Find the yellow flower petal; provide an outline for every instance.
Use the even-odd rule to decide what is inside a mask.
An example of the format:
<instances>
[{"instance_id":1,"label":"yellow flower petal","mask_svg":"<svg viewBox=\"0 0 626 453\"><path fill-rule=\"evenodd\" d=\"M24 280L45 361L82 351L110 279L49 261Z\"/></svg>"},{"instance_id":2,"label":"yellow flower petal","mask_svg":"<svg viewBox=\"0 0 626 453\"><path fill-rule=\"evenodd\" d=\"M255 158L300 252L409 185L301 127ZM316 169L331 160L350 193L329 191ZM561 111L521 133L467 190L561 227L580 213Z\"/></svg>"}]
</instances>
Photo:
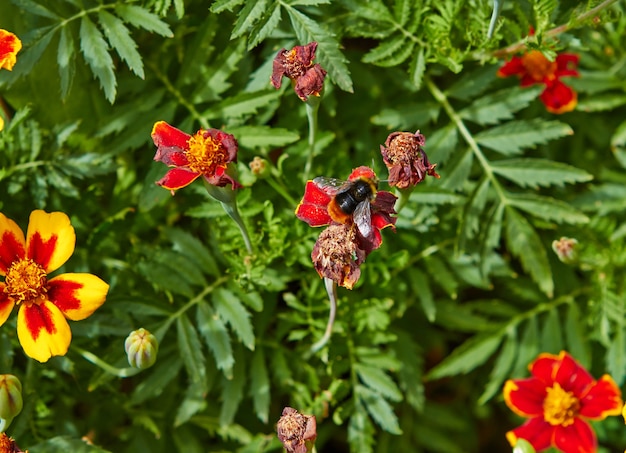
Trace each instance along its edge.
<instances>
[{"instance_id":1,"label":"yellow flower petal","mask_svg":"<svg viewBox=\"0 0 626 453\"><path fill-rule=\"evenodd\" d=\"M18 338L26 354L30 357L43 363L53 356L66 355L71 341L71 333L70 328L63 314L55 305L48 301L44 301L40 304L22 305L19 310L17 324Z\"/></svg>"},{"instance_id":2,"label":"yellow flower petal","mask_svg":"<svg viewBox=\"0 0 626 453\"><path fill-rule=\"evenodd\" d=\"M8 269L13 261L23 258L25 255L25 239L24 234L17 224L12 220L6 217L4 214L0 213L0 275L5 276Z\"/></svg>"},{"instance_id":3,"label":"yellow flower petal","mask_svg":"<svg viewBox=\"0 0 626 453\"><path fill-rule=\"evenodd\" d=\"M4 128L4 120L1 115L0 118L0 130L1 132Z\"/></svg>"},{"instance_id":4,"label":"yellow flower petal","mask_svg":"<svg viewBox=\"0 0 626 453\"><path fill-rule=\"evenodd\" d=\"M0 326L4 324L4 323L8 318L15 304L5 293L6 284L0 282Z\"/></svg>"},{"instance_id":5,"label":"yellow flower petal","mask_svg":"<svg viewBox=\"0 0 626 453\"><path fill-rule=\"evenodd\" d=\"M106 297L109 287L109 285L98 277L94 275L86 273L66 273L49 280L48 285L48 297L53 304L61 310L66 317L72 320L81 320L86 318L90 315L105 302Z\"/></svg>"},{"instance_id":6,"label":"yellow flower petal","mask_svg":"<svg viewBox=\"0 0 626 453\"><path fill-rule=\"evenodd\" d=\"M76 238L74 228L71 226L69 218L65 213L59 212L47 213L42 210L36 210L31 213L27 233L27 256L43 267L48 273L57 269L67 261L72 254L74 250Z\"/></svg>"}]
</instances>

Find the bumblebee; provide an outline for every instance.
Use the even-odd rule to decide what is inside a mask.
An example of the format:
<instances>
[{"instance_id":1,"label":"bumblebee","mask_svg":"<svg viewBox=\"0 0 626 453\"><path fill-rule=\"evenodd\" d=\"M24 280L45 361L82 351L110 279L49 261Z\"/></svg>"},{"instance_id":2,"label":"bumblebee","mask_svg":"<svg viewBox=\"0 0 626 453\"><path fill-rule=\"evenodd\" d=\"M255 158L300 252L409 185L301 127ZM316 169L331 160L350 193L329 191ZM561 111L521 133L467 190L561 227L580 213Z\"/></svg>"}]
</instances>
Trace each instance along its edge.
<instances>
[{"instance_id":1,"label":"bumblebee","mask_svg":"<svg viewBox=\"0 0 626 453\"><path fill-rule=\"evenodd\" d=\"M361 176L353 180L344 181L332 178L318 177L312 181L332 197L327 209L330 216L333 220L339 223L346 224L352 222L356 225L362 236L366 238L370 236L372 232L371 217L371 204L374 200L378 189L378 180Z\"/></svg>"}]
</instances>

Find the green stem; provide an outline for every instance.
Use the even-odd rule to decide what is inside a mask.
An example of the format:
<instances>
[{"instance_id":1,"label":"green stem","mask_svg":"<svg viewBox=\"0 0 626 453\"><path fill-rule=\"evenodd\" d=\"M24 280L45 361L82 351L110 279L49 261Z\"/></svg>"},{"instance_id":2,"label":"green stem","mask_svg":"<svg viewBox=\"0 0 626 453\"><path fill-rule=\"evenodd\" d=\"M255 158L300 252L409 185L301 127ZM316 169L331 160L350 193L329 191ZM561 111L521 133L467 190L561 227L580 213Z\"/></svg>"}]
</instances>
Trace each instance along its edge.
<instances>
[{"instance_id":1,"label":"green stem","mask_svg":"<svg viewBox=\"0 0 626 453\"><path fill-rule=\"evenodd\" d=\"M412 192L413 192L414 187L409 187L411 188L403 189L399 189L397 193L398 197L398 199L394 207L396 211L396 214L399 214L400 212L404 207L408 201Z\"/></svg>"},{"instance_id":2,"label":"green stem","mask_svg":"<svg viewBox=\"0 0 626 453\"><path fill-rule=\"evenodd\" d=\"M295 208L298 203L287 191L285 187L279 181L275 179L273 175L268 176L270 177L265 178L265 181L280 195L291 205Z\"/></svg>"},{"instance_id":3,"label":"green stem","mask_svg":"<svg viewBox=\"0 0 626 453\"><path fill-rule=\"evenodd\" d=\"M84 358L88 361L99 367L110 374L114 375L121 378L131 377L141 372L142 370L138 368L127 367L123 368L118 368L111 365L107 363L102 360L96 355L77 346L72 345L72 349L78 353Z\"/></svg>"},{"instance_id":4,"label":"green stem","mask_svg":"<svg viewBox=\"0 0 626 453\"><path fill-rule=\"evenodd\" d=\"M309 97L305 104L309 127L308 148L308 153L306 163L304 169L304 181L308 180L312 165L315 149L315 141L318 124L318 112L321 101L321 96L309 96Z\"/></svg>"},{"instance_id":5,"label":"green stem","mask_svg":"<svg viewBox=\"0 0 626 453\"><path fill-rule=\"evenodd\" d=\"M337 285L335 281L325 277L324 280L325 287L328 295L330 304L329 317L325 331L325 332L321 339L311 346L310 351L311 354L315 353L325 346L331 337L335 319L337 307Z\"/></svg>"}]
</instances>

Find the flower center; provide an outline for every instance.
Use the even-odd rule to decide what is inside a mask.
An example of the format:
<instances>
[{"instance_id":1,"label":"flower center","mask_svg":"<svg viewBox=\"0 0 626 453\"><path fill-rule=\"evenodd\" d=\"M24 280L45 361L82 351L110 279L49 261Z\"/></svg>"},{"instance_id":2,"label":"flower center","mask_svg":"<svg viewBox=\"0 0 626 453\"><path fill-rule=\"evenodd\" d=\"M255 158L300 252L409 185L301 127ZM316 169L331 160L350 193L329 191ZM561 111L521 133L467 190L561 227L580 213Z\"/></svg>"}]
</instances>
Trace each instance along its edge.
<instances>
[{"instance_id":1,"label":"flower center","mask_svg":"<svg viewBox=\"0 0 626 453\"><path fill-rule=\"evenodd\" d=\"M528 73L535 81L540 82L544 81L544 79L553 80L557 67L557 63L549 61L542 52L535 50L528 53L522 57L522 62L524 67Z\"/></svg>"},{"instance_id":2,"label":"flower center","mask_svg":"<svg viewBox=\"0 0 626 453\"><path fill-rule=\"evenodd\" d=\"M291 79L297 79L303 76L306 72L307 67L303 63L298 57L297 53L295 48L291 50L284 53L285 58L284 63L285 75Z\"/></svg>"},{"instance_id":3,"label":"flower center","mask_svg":"<svg viewBox=\"0 0 626 453\"><path fill-rule=\"evenodd\" d=\"M12 263L6 274L5 283L6 287L5 291L10 298L17 304L24 302L29 303L38 303L46 297L47 289L47 274L43 267L36 263L31 259L22 259Z\"/></svg>"},{"instance_id":4,"label":"flower center","mask_svg":"<svg viewBox=\"0 0 626 453\"><path fill-rule=\"evenodd\" d=\"M557 382L553 387L547 389L547 394L543 403L544 417L545 421L554 426L570 426L578 415L580 407L579 399L570 392L565 391Z\"/></svg>"},{"instance_id":5,"label":"flower center","mask_svg":"<svg viewBox=\"0 0 626 453\"><path fill-rule=\"evenodd\" d=\"M207 133L200 131L189 139L188 143L189 149L185 151L186 156L188 160L188 167L197 173L213 175L216 173L216 169L220 166L225 167L228 159L227 151L220 142L215 140Z\"/></svg>"}]
</instances>

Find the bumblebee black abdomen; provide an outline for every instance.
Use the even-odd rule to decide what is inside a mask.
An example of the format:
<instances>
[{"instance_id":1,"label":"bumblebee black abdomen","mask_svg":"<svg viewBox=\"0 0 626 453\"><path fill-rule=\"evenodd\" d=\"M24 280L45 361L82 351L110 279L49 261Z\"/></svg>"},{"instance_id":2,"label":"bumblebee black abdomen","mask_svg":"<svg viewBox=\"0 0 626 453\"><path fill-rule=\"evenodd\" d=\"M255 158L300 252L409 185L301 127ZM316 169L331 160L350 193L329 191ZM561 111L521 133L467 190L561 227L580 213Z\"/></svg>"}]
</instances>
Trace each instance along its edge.
<instances>
[{"instance_id":1,"label":"bumblebee black abdomen","mask_svg":"<svg viewBox=\"0 0 626 453\"><path fill-rule=\"evenodd\" d=\"M341 211L346 214L353 214L359 202L353 194L348 190L341 192L337 193L335 197L335 201Z\"/></svg>"}]
</instances>

